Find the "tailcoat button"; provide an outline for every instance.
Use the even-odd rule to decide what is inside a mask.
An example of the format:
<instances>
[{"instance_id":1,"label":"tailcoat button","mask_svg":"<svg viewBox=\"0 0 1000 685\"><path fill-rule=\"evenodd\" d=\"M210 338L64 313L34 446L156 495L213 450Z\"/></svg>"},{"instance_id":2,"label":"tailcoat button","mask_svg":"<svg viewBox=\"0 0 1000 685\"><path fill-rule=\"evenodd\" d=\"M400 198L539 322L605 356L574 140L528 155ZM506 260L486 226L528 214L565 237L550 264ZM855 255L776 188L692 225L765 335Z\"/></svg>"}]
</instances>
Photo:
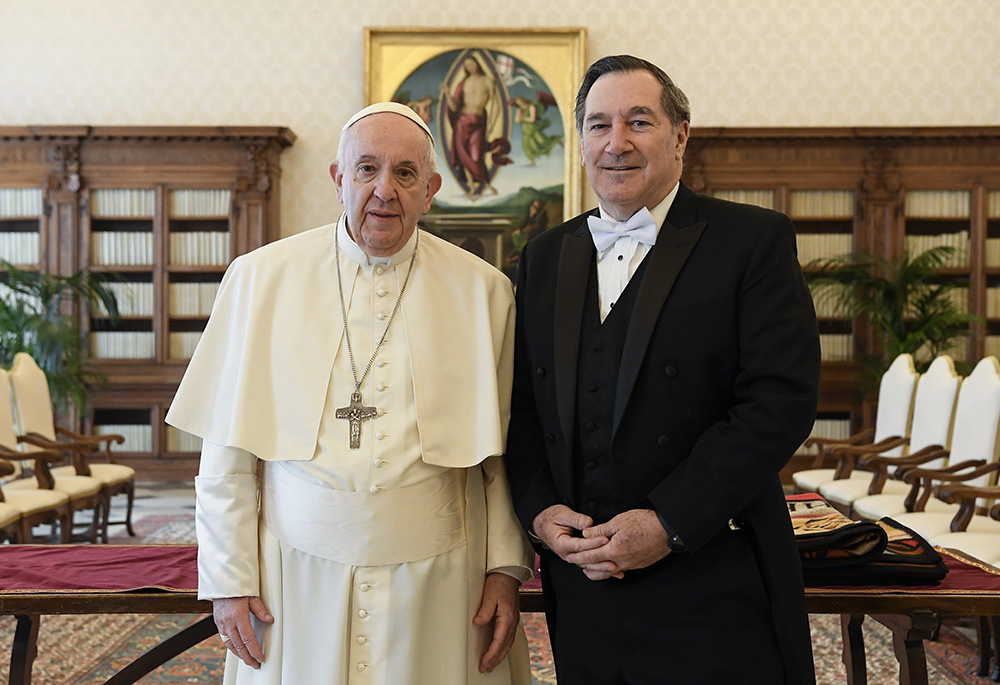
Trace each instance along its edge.
<instances>
[{"instance_id":1,"label":"tailcoat button","mask_svg":"<svg viewBox=\"0 0 1000 685\"><path fill-rule=\"evenodd\" d=\"M545 369L539 366L536 370L536 375L540 378L544 378L546 374Z\"/></svg>"},{"instance_id":2,"label":"tailcoat button","mask_svg":"<svg viewBox=\"0 0 1000 685\"><path fill-rule=\"evenodd\" d=\"M551 434L545 434L545 440L550 443L554 443L556 440L555 441L555 436Z\"/></svg>"},{"instance_id":3,"label":"tailcoat button","mask_svg":"<svg viewBox=\"0 0 1000 685\"><path fill-rule=\"evenodd\" d=\"M665 366L664 372L666 376L672 378L677 376L678 372L676 368L671 365Z\"/></svg>"},{"instance_id":4,"label":"tailcoat button","mask_svg":"<svg viewBox=\"0 0 1000 685\"><path fill-rule=\"evenodd\" d=\"M670 441L669 437L666 435L661 435L657 441L658 445L662 447L668 445Z\"/></svg>"}]
</instances>

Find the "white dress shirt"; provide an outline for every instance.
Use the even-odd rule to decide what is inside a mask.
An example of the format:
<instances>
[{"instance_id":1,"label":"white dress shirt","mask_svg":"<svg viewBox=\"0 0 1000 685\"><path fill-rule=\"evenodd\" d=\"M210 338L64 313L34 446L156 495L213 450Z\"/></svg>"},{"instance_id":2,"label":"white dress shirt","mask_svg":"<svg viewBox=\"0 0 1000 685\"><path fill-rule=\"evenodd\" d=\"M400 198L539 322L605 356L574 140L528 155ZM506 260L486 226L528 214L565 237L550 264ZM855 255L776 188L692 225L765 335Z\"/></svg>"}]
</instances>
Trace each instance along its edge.
<instances>
[{"instance_id":1,"label":"white dress shirt","mask_svg":"<svg viewBox=\"0 0 1000 685\"><path fill-rule=\"evenodd\" d=\"M597 255L598 290L601 322L604 321L651 247L644 244L629 236L621 236L613 245ZM656 224L658 234L679 188L679 182L659 204L649 210ZM600 217L608 221L618 222L600 206Z\"/></svg>"}]
</instances>

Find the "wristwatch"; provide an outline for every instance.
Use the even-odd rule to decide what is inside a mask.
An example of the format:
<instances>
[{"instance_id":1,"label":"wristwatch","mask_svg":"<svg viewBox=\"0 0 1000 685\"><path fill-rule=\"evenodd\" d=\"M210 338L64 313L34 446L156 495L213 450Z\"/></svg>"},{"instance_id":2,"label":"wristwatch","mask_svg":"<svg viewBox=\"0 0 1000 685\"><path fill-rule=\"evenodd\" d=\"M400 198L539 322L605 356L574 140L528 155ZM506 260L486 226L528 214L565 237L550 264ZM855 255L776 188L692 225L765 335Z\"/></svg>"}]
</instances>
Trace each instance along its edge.
<instances>
[{"instance_id":1,"label":"wristwatch","mask_svg":"<svg viewBox=\"0 0 1000 685\"><path fill-rule=\"evenodd\" d=\"M667 534L668 540L668 546L672 553L684 553L687 549L686 545L680 536L673 529L660 513L657 510L656 514L659 521Z\"/></svg>"}]
</instances>

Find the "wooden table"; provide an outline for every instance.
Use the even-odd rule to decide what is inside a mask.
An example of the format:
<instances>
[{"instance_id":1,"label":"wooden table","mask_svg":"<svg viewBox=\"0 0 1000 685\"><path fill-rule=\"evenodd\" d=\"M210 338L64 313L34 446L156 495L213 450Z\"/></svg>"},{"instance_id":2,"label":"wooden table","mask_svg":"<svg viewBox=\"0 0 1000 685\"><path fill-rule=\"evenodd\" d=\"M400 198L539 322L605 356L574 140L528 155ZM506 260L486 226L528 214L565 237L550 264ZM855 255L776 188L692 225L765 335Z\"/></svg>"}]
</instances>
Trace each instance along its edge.
<instances>
[{"instance_id":1,"label":"wooden table","mask_svg":"<svg viewBox=\"0 0 1000 685\"><path fill-rule=\"evenodd\" d=\"M894 636L894 652L900 664L900 684L905 685L925 685L928 681L923 643L946 618L1000 615L1000 590L943 590L932 587L912 587L903 589L823 588L806 588L808 612L841 615L848 683L858 685L867 683L861 627L864 615L871 616L891 629ZM9 590L0 578L0 615L15 615L17 622L11 657L10 684L30 685L32 663L37 654L36 641L41 615L86 614L191 613L208 615L152 649L107 681L105 685L124 685L133 683L167 661L217 632L211 616L211 601L197 599L195 587L152 590L139 588L123 591L92 588L53 592L37 590ZM536 585L521 590L520 602L522 611L542 611L542 593ZM0 545L0 570L5 566L5 554L19 546ZM156 546L117 546L108 546L120 554L127 554L127 550ZM1000 582L1000 572L985 566L982 571ZM32 545L39 550L68 547ZM101 546L77 546L81 549L97 550ZM175 549L194 549L186 546L165 546ZM956 552L952 554L959 562L965 563Z\"/></svg>"}]
</instances>

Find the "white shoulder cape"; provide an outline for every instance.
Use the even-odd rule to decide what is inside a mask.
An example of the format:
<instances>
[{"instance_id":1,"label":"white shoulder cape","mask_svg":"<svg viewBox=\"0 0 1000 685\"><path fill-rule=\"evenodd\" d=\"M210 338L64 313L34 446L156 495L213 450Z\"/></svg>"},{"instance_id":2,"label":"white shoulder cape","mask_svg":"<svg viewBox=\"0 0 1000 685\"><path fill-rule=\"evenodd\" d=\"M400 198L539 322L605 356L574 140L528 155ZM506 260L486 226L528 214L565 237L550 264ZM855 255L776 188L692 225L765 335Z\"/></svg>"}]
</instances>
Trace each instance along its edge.
<instances>
[{"instance_id":1,"label":"white shoulder cape","mask_svg":"<svg viewBox=\"0 0 1000 685\"><path fill-rule=\"evenodd\" d=\"M335 223L271 243L234 260L225 274L208 324L166 416L166 423L220 445L242 448L264 460L309 460L313 455L335 356L344 338L334 248ZM513 351L514 302L510 280L487 263L444 240L422 232L415 266L398 317L406 329L423 460L428 463L448 467L470 467L503 452L509 415ZM357 271L344 272L345 284Z\"/></svg>"}]
</instances>

